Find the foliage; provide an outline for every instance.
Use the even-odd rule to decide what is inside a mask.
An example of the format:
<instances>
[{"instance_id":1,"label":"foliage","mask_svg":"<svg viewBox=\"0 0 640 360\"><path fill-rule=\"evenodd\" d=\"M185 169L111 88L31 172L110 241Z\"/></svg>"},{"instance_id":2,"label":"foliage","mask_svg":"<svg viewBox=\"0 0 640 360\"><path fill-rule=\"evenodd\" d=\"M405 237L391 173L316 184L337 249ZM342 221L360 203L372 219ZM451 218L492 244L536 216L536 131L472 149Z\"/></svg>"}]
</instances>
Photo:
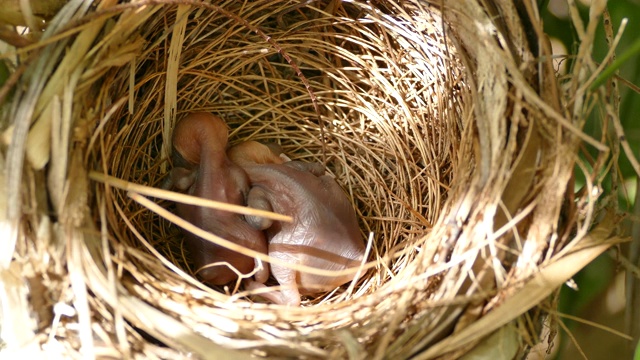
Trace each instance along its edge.
<instances>
[{"instance_id":1,"label":"foliage","mask_svg":"<svg viewBox=\"0 0 640 360\"><path fill-rule=\"evenodd\" d=\"M640 2L636 0L609 1L607 5L616 34L624 17L629 21L616 51L618 62L609 67L608 71L618 70L617 75L624 80L620 81L620 94L621 98L620 117L627 138L634 154L638 154L640 149L640 123L634 115L640 113L640 95L624 82L628 82L636 86L640 86L640 41L636 36L640 31ZM579 289L575 291L565 286L561 292L559 309L561 313L583 317L589 317L585 308L596 299L601 298L610 287L618 269L611 257L605 254L589 265L574 277ZM577 36L568 17L557 16L545 6L541 12L546 33L551 37L560 40L568 50L570 66L571 54L575 54ZM621 211L628 211L632 209L637 177L626 155L621 153L619 164L618 174L624 179L619 196ZM596 38L593 51L595 59L603 59L608 51L602 25L598 28L599 34ZM596 137L600 136L600 126L595 119L589 119L593 122L586 124L586 130ZM581 6L581 17L587 21L589 9L585 6ZM570 321L565 321L570 331L582 325ZM551 8L566 2L550 0ZM640 359L640 346L636 351L635 360ZM610 176L617 175L613 172ZM568 341L566 337L562 341Z\"/></svg>"}]
</instances>

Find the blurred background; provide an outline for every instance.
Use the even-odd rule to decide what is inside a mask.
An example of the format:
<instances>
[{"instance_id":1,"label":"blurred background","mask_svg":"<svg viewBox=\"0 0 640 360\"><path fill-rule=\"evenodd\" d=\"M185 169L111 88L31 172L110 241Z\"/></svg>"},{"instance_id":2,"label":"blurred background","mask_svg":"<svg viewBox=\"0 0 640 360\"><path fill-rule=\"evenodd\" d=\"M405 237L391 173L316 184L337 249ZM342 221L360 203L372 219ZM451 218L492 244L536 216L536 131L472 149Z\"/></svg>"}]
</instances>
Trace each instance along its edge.
<instances>
[{"instance_id":1,"label":"blurred background","mask_svg":"<svg viewBox=\"0 0 640 360\"><path fill-rule=\"evenodd\" d=\"M574 277L575 285L574 289L565 285L561 290L559 304L559 315L566 328L561 328L551 359L630 359L629 347L635 348L636 344L607 330L566 318L562 315L568 315L596 323L626 333L625 322L625 272L617 258L618 248L605 253ZM552 39L553 48L556 55L575 54L578 37L569 19L567 0L549 0L540 2L545 31ZM619 29L622 21L626 18L628 22L616 52L618 56L640 40L640 0L613 0L607 2L615 33ZM625 130L626 137L637 158L640 153L640 94L620 81L620 118ZM617 175L621 180L618 198L621 211L632 212L636 193L637 177L626 156L622 153ZM619 76L636 87L640 86L640 55L636 53L619 69ZM594 48L595 60L603 60L608 50L602 27L600 25ZM588 20L588 6L591 0L578 0L583 20ZM628 254L629 244L618 247L623 254ZM571 66L571 55L568 56L561 66ZM627 221L624 225L630 234L631 222ZM587 132L600 127L587 125ZM591 133L597 139L601 134ZM576 186L581 186L578 178ZM593 118L593 122L600 120ZM608 176L617 176L613 173Z\"/></svg>"}]
</instances>

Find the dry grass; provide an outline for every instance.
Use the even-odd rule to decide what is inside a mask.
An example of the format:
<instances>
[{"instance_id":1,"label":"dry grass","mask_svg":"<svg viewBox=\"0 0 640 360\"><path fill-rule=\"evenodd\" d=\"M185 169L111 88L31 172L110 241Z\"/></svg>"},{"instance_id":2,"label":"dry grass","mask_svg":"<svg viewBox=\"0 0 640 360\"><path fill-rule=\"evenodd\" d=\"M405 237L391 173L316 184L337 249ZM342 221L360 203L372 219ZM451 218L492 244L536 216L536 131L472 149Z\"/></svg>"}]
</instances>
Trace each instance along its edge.
<instances>
[{"instance_id":1,"label":"dry grass","mask_svg":"<svg viewBox=\"0 0 640 360\"><path fill-rule=\"evenodd\" d=\"M586 28L575 19L582 42L573 73L562 83L556 78L545 42L530 46L513 4L507 2L446 1L446 6L409 1L380 4L335 1L303 3L268 1L204 3L160 0L119 4L104 0L92 9L72 0L49 25L40 42L4 56L30 58L2 121L9 150L2 153L7 187L6 248L2 259L3 275L30 279L31 299L46 298L38 309L54 309L54 319L38 314L39 325L27 321L25 282L5 282L6 308L20 309L10 318L3 314L2 338L12 350L18 345L42 343L44 352L125 357L176 358L191 353L203 358L255 356L325 358L453 358L471 350L480 354L498 341L508 342L512 356L539 342L542 324L554 324L535 308L584 265L616 241L615 219L598 195L603 171L617 161L617 140L607 135L595 140L581 132L585 119L615 90L587 91L598 67L588 54L601 11L597 0ZM323 162L347 191L359 215L363 239L368 239L369 257L352 284L315 298L304 299L299 309L260 303L239 287L209 288L198 282L180 240L179 221L172 213L171 195L157 190L169 170L169 141L173 124L189 111L209 111L224 118L231 127L231 144L247 139L278 142L291 159ZM575 162L586 176L584 191L573 191ZM603 130L618 115L615 107L601 113ZM210 240L227 246L225 240L209 235ZM18 325L14 334L7 335L8 325ZM485 337L502 326L500 336Z\"/></svg>"}]
</instances>

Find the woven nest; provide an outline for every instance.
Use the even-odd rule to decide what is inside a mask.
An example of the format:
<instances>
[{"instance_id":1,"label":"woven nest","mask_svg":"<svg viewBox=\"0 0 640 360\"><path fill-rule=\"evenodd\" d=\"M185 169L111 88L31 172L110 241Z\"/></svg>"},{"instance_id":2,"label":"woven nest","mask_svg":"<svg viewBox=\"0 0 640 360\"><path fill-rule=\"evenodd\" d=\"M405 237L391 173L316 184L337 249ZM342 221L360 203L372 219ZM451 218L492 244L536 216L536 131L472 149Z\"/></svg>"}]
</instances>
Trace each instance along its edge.
<instances>
[{"instance_id":1,"label":"woven nest","mask_svg":"<svg viewBox=\"0 0 640 360\"><path fill-rule=\"evenodd\" d=\"M14 60L14 72L3 89L4 162L7 248L2 257L4 288L2 339L12 350L24 346L50 354L177 358L191 354L203 358L238 357L367 358L456 358L470 351L486 355L498 350L509 359L554 336L553 296L560 285L614 242L615 219L599 197L602 172L617 161L617 145L604 131L601 140L592 139L580 130L596 104L603 111L595 117L616 119L617 105L604 102L617 88L588 90L598 69L588 53L602 9L593 7L590 24L576 23L582 43L571 73L559 82L533 6L506 1L364 2L228 1L212 5L192 1L70 2L49 22L37 43L4 55ZM368 256L353 282L329 293L303 298L300 308L266 304L239 287L207 287L198 281L174 218L172 195L158 189L170 169L170 137L175 122L193 110L217 114L229 124L231 144L245 140L276 141L291 159L323 162L348 194L357 212ZM575 187L574 165L583 185Z\"/></svg>"}]
</instances>

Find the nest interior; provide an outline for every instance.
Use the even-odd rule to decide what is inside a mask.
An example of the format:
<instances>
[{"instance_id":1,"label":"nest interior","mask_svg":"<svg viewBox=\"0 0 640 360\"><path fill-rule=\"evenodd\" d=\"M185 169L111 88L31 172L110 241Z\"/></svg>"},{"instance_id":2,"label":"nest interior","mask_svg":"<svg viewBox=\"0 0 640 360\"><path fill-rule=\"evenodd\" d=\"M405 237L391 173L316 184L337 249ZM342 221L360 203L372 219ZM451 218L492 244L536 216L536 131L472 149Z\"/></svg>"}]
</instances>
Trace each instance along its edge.
<instances>
[{"instance_id":1,"label":"nest interior","mask_svg":"<svg viewBox=\"0 0 640 360\"><path fill-rule=\"evenodd\" d=\"M361 220L363 240L373 233L372 258L383 258L406 248L387 264L389 271L379 271L379 281L363 280L372 291L400 271L418 250L411 244L427 234L438 215L452 176L452 161L459 139L459 119L462 109L454 90L461 88L460 65L446 55L436 16L421 33L406 19L407 34L395 35L381 26L384 11L353 5L340 5L329 15L325 9L284 7L274 9L268 2L247 10L231 4L224 8L246 20L248 25L215 11L173 11L154 16L141 25L148 31L141 35L147 45L136 60L135 69L121 68L106 75L109 86L98 100L106 110L113 99L119 106L90 147L92 168L105 170L107 174L135 183L159 186L167 172L172 124L190 111L205 111L221 116L230 126L230 144L246 139L279 143L288 156L296 160L324 162L349 194ZM120 244L145 249L118 214L120 210L149 243L174 262L188 269L189 261L180 244L180 233L167 221L162 221L150 211L145 211L124 192L117 192L105 202ZM409 36L419 36L423 47L416 47ZM130 108L123 102L131 96L135 99ZM142 271L148 264L136 262L136 268ZM387 47L400 49L396 54L385 51ZM272 37L275 46L265 41L264 35ZM361 17L371 17L372 21L362 22ZM446 109L441 103L454 104ZM133 75L135 87L129 86Z\"/></svg>"},{"instance_id":2,"label":"nest interior","mask_svg":"<svg viewBox=\"0 0 640 360\"><path fill-rule=\"evenodd\" d=\"M588 179L608 164L606 147L579 131L594 99L574 104L558 89L553 69L538 66L537 56L546 50L534 45L521 20L527 12L505 1L488 8L478 3L450 1L445 7L419 2L287 2L271 1L203 3L193 1L101 2L88 6L73 0L58 13L45 34L64 34L57 38L44 36L40 50L51 56L34 59L21 80L31 86L16 90L12 118L35 119L32 125L16 122L7 157L7 169L28 160L23 177L33 186L7 193L8 218L20 218L12 235L18 240L13 258L30 280L29 286L46 294L34 332L45 334L71 352L131 353L167 357L190 352L204 358L245 355L338 358L391 358L457 356L469 350L485 335L507 323L514 354L538 343L543 319L538 311L526 313L599 252L611 233L609 221L588 254L573 258L598 213L593 192L573 194L567 190L579 145L584 142L603 155L591 162ZM277 142L291 159L323 162L352 199L360 221L363 241L369 239L369 266L354 282L332 292L304 300L299 309L254 302L237 288L209 288L196 281L177 226L161 216L173 203L134 184L159 187L170 168L170 131L177 120L194 110L219 114L229 125L231 144L246 140ZM75 312L69 316L45 314L55 304L72 304ZM23 213L21 202L55 215L40 217L38 211ZM8 176L8 189L20 188L20 179ZM55 260L33 265L45 255ZM573 84L579 91L583 75Z\"/></svg>"}]
</instances>

